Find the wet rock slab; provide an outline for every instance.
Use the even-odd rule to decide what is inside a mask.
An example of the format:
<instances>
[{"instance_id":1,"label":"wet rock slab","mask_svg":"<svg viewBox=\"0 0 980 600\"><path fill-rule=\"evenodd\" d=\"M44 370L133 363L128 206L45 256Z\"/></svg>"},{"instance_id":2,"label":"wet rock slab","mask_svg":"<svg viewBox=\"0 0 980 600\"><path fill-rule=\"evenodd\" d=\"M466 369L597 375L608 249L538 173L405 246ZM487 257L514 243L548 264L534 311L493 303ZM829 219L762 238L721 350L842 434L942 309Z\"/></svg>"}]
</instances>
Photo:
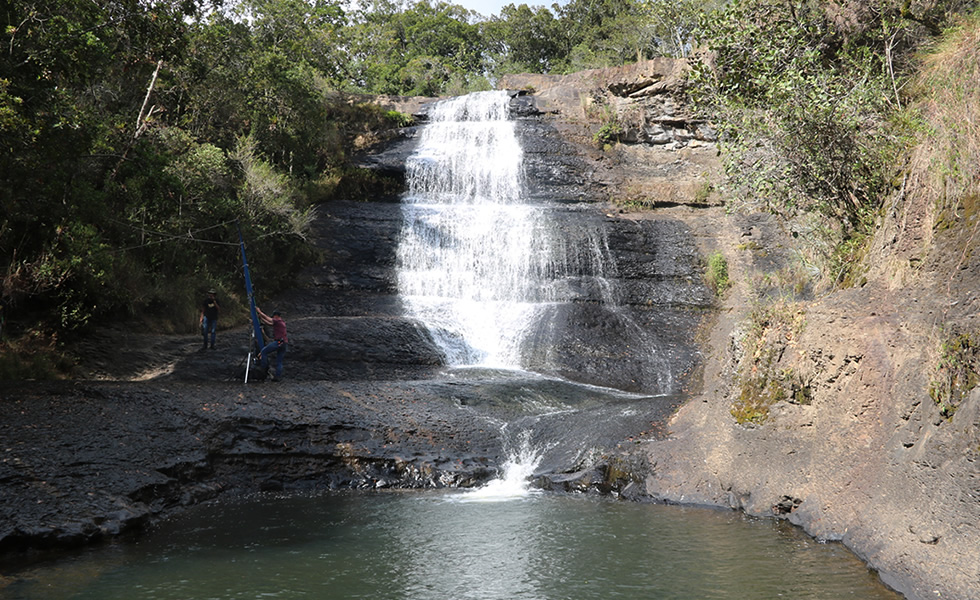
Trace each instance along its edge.
<instances>
[{"instance_id":1,"label":"wet rock slab","mask_svg":"<svg viewBox=\"0 0 980 600\"><path fill-rule=\"evenodd\" d=\"M274 299L258 296L264 309L274 300L290 327L285 382L244 381L249 345L247 325L222 323L217 350L200 352L198 336L157 336L108 328L92 336L93 349L113 348L115 353L89 352L88 381L59 385L6 384L0 392L0 486L0 552L18 554L22 549L78 545L140 527L172 511L225 493L361 487L429 487L477 485L491 478L515 440L502 433L502 423L533 429L541 439L559 440L542 461L542 474L593 473L567 489L609 489L602 457L620 442L659 425L679 401L680 382L699 362L692 332L712 300L700 280L698 252L685 227L669 220L632 221L611 213L591 163L551 125L529 113L522 115L524 138L549 137L529 146L528 184L535 203L552 213L554 225L573 243L602 231L616 265L607 275L616 292L615 308L606 307L595 279L571 274L558 284L576 289L576 299L553 313L550 327L537 332L546 347L529 359L538 373L522 379L495 373L465 374L445 369L444 358L426 330L406 315L397 293L396 262L402 218L398 203L337 201L319 207L312 233L324 259L301 274L294 289ZM411 134L376 167L395 173L411 148ZM637 328L651 333L638 344L624 349L622 339ZM634 394L575 385L572 381L627 390Z\"/></svg>"},{"instance_id":2,"label":"wet rock slab","mask_svg":"<svg viewBox=\"0 0 980 600\"><path fill-rule=\"evenodd\" d=\"M542 460L542 473L599 468L597 455L656 420L662 421L675 407L677 398L647 397L591 389L530 374L459 372L425 380L410 381L198 383L182 381L135 383L96 382L44 385L4 385L0 410L0 437L3 441L0 475L4 499L0 506L0 565L11 565L38 556L37 551L82 545L140 528L184 507L226 494L259 492L399 487L404 488L472 487L492 479L516 441L504 434L502 424L534 432L532 442L554 440Z\"/></svg>"},{"instance_id":3,"label":"wet rock slab","mask_svg":"<svg viewBox=\"0 0 980 600\"><path fill-rule=\"evenodd\" d=\"M0 552L77 545L137 527L176 508L211 498L223 491L325 489L359 487L434 487L471 484L488 479L502 452L496 430L446 398L425 392L425 383L345 384L307 383L193 384L174 382L169 384L93 383L66 385L5 386L0 404L0 438L3 442L0 476L4 497L0 507Z\"/></svg>"}]
</instances>

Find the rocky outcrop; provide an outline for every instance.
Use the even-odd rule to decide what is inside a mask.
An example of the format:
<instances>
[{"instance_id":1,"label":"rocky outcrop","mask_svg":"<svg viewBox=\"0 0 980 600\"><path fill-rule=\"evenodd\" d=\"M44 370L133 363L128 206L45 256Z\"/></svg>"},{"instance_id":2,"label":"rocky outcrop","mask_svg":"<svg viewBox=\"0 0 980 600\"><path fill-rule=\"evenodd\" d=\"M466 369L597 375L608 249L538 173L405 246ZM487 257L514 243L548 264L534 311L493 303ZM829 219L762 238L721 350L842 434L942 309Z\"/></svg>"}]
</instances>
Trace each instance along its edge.
<instances>
[{"instance_id":1,"label":"rocky outcrop","mask_svg":"<svg viewBox=\"0 0 980 600\"><path fill-rule=\"evenodd\" d=\"M170 382L166 385L93 382L69 385L5 385L0 406L0 437L5 444L0 473L4 501L0 505L0 556L9 560L34 556L25 550L62 549L91 542L144 526L180 507L211 499L221 493L312 489L464 486L487 480L500 459L501 447L496 432L450 399L416 384L311 384L273 389L256 385Z\"/></svg>"},{"instance_id":2,"label":"rocky outcrop","mask_svg":"<svg viewBox=\"0 0 980 600\"><path fill-rule=\"evenodd\" d=\"M501 79L498 87L512 91L511 114L519 122L518 131L525 157L525 168L531 196L575 202L611 201L643 207L671 205L717 205L721 200L716 188L721 176L716 134L708 121L689 111L685 88L686 61L658 59L614 68L591 70L563 76L535 74L509 75ZM404 177L404 164L416 145L417 126L400 130L398 137L367 149L356 159L356 165L393 177ZM436 99L414 99L410 102L381 104L411 110L420 123L425 122L426 104ZM608 137L601 137L603 127L612 128Z\"/></svg>"},{"instance_id":3,"label":"rocky outcrop","mask_svg":"<svg viewBox=\"0 0 980 600\"><path fill-rule=\"evenodd\" d=\"M512 103L530 163L525 175L534 201L548 206L566 243L575 248L600 231L616 266L606 276L618 299L613 309L601 304L610 291L573 272L562 283L574 289L576 300L558 308L538 334L547 338L530 360L541 375L523 379L488 373L445 375L444 358L423 326L407 317L397 294L396 254L403 220L399 203L337 201L318 207L311 234L323 257L299 276L295 287L274 300L288 323L290 340L283 383L261 382L260 372L244 383L249 330L241 323L219 331L217 351L200 352L197 336L158 336L107 327L90 337L83 367L89 381L63 386L8 385L0 394L0 439L5 440L0 475L4 501L0 507L0 552L82 544L146 525L173 511L221 494L303 489L469 486L488 480L505 458L501 423L533 423L545 453L541 473L593 473L576 488L611 491L622 484L603 475L602 451L663 421L679 401L679 395L630 396L614 390L609 398L569 380L641 392L678 392L700 359L692 334L713 300L699 276L701 258L688 226L676 219L628 220L610 207L594 173L602 161L556 133L560 123L516 91ZM384 158L363 163L397 177L414 142L414 130L403 129ZM633 347L624 347L622 339L640 328L651 334ZM272 308L258 289L263 309Z\"/></svg>"},{"instance_id":4,"label":"rocky outcrop","mask_svg":"<svg viewBox=\"0 0 980 600\"><path fill-rule=\"evenodd\" d=\"M702 390L678 411L669 424L670 435L647 443L641 454L650 464L644 483L645 493L660 500L729 506L751 514L791 520L819 539L842 541L878 571L884 581L911 599L946 598L971 599L980 587L980 555L976 552L980 517L980 393L975 388L949 418L930 396L930 385L937 375L938 321L976 317L953 307L947 296L926 291L920 284L893 288L874 278L862 287L839 291L812 301L791 300L768 305L798 325L795 329L780 326L777 319L759 322L759 293L764 279L792 264L793 239L772 216L713 215L690 220L712 228L698 238L727 255L734 286L706 335L707 352ZM760 366L743 353L751 327L766 328L766 344L760 351L773 359L771 367L788 393L769 407L765 418L737 421L745 401L753 392L749 370Z\"/></svg>"},{"instance_id":5,"label":"rocky outcrop","mask_svg":"<svg viewBox=\"0 0 980 600\"><path fill-rule=\"evenodd\" d=\"M526 91L528 102L562 138L574 148L574 156L587 162L589 168L583 185L593 190L592 195L624 205L647 207L670 205L712 205L721 202L716 188L721 176L716 133L708 121L689 111L685 88L686 60L657 59L614 68L591 70L563 76L531 74L505 76L500 83L501 87Z\"/></svg>"},{"instance_id":6,"label":"rocky outcrop","mask_svg":"<svg viewBox=\"0 0 980 600\"><path fill-rule=\"evenodd\" d=\"M575 300L554 308L542 322L540 330L528 334L525 368L578 381L640 392L675 392L683 382L674 373L691 373L698 357L690 334L714 299L700 278L701 257L686 225L677 220L637 220L616 218L619 213L608 202L610 181L601 173L612 158L595 144L567 135L567 121L542 95L511 89L509 108L522 149L523 190L526 200L547 210L549 225L567 248L589 248L596 236L603 238L612 265L602 277L615 297L612 307L589 274L571 272L562 282ZM317 236L330 259L312 275L312 284L302 284L303 303L324 306L328 314L346 314L333 302L371 306L387 298L383 313L393 324L403 318L401 308L393 294L395 290L395 256L400 218L399 206L335 202L323 208ZM406 132L406 137L361 160L362 167L404 172L406 162L417 140L413 132ZM363 364L364 351L352 351L341 340L342 353L331 347L319 347L314 353L324 365ZM614 87L621 93L637 95L637 89L646 89L646 94L675 91L673 87L644 86L640 80ZM672 145L646 143L656 154L670 154L672 163L681 163L674 150L690 143L680 141ZM439 364L420 345L417 357L404 353L405 364ZM330 331L338 322L323 323L324 339L350 339L351 328L339 336ZM672 109L678 132L689 125L678 109ZM645 338L628 351L623 349L639 330L645 331ZM361 262L355 270L348 258ZM560 82L551 89L566 89ZM709 150L706 145L688 150ZM368 338L355 334L358 343ZM425 115L425 105L416 112Z\"/></svg>"}]
</instances>

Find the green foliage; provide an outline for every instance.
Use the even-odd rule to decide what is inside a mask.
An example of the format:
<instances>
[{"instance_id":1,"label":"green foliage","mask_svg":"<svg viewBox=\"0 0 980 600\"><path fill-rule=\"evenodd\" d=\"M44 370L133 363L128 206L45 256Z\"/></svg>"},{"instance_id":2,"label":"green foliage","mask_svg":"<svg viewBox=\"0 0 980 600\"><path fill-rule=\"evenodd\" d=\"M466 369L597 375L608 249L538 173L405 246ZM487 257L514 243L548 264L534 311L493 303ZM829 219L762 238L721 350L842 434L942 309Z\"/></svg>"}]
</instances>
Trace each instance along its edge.
<instances>
[{"instance_id":1,"label":"green foliage","mask_svg":"<svg viewBox=\"0 0 980 600\"><path fill-rule=\"evenodd\" d=\"M561 68L569 50L566 40L561 31L561 22L545 7L530 7L526 4L510 4L503 7L498 18L493 19L484 25L483 32L496 58L498 72L524 72L547 73Z\"/></svg>"},{"instance_id":2,"label":"green foliage","mask_svg":"<svg viewBox=\"0 0 980 600\"><path fill-rule=\"evenodd\" d=\"M270 294L316 254L304 238L316 203L336 197L387 198L398 191L396 183L350 167L350 154L384 138L384 132L411 124L411 117L359 103L347 92L433 95L489 89L491 80L511 71L559 72L619 64L656 55L688 53L692 40L711 47L715 60L696 67L700 103L718 118L729 152L732 182L744 198L762 198L773 211L817 215L826 238L837 236L826 255L835 268L859 263L862 240L888 182L887 167L902 139L884 113L899 103L910 51L923 30L931 30L960 5L954 0L921 5L860 5L853 19L841 19L823 4L737 0L694 29L696 5L686 0L574 0L547 8L510 5L487 20L455 4L380 0L353 5L339 0L242 0L217 11L204 0L119 2L80 0L29 0L5 4L0 18L0 218L0 295L11 298L15 316L29 306L47 317L33 328L50 331L60 343L102 319L134 314L180 331L191 299L212 284L227 290L238 288L237 222L250 246L253 270ZM976 138L957 116L975 114L970 101L946 114L904 120L958 142L937 144L937 189L959 190L971 186L972 146L960 142ZM616 144L623 127L600 105L593 116L598 144ZM943 199L942 223L973 213L977 194L967 190L965 202ZM975 93L946 85L937 70L916 89L949 88L953 96L936 96L935 106ZM957 69L972 73L976 44L966 37L956 44ZM839 282L859 281L861 271L848 266Z\"/></svg>"},{"instance_id":3,"label":"green foliage","mask_svg":"<svg viewBox=\"0 0 980 600\"><path fill-rule=\"evenodd\" d=\"M593 136L593 141L600 147L608 149L619 141L624 131L624 128L614 108L603 97L591 98L582 94L581 101L586 115L590 120L600 123Z\"/></svg>"},{"instance_id":4,"label":"green foliage","mask_svg":"<svg viewBox=\"0 0 980 600\"><path fill-rule=\"evenodd\" d=\"M695 191L695 195L693 201L694 205L703 205L707 204L712 192L714 191L714 187L710 181L706 178L698 187Z\"/></svg>"},{"instance_id":5,"label":"green foliage","mask_svg":"<svg viewBox=\"0 0 980 600\"><path fill-rule=\"evenodd\" d=\"M647 28L650 34L650 55L683 58L690 56L694 50L695 36L701 15L716 9L723 3L717 0L705 2L697 0L651 0L644 3Z\"/></svg>"},{"instance_id":6,"label":"green foliage","mask_svg":"<svg viewBox=\"0 0 980 600\"><path fill-rule=\"evenodd\" d=\"M912 81L911 92L916 101L911 109L900 115L919 141L911 159L916 176L911 182L908 191L932 199L936 216L935 227L940 230L954 229L958 226L972 227L975 215L980 211L980 181L976 176L980 159L980 92L975 83L980 75L980 10L957 21L952 29L922 57L922 69Z\"/></svg>"},{"instance_id":7,"label":"green foliage","mask_svg":"<svg viewBox=\"0 0 980 600\"><path fill-rule=\"evenodd\" d=\"M563 4L553 4L551 9L512 3L504 7L499 16L483 23L482 32L487 45L491 69L497 75L515 72L566 73L587 69L615 66L658 56L688 56L694 44L693 36L699 13L714 5L714 0L708 5L688 0L572 0Z\"/></svg>"},{"instance_id":8,"label":"green foliage","mask_svg":"<svg viewBox=\"0 0 980 600\"><path fill-rule=\"evenodd\" d=\"M721 294L730 287L731 283L729 279L727 260L721 252L714 252L708 258L704 278L707 285L717 295Z\"/></svg>"},{"instance_id":9,"label":"green foliage","mask_svg":"<svg viewBox=\"0 0 980 600\"><path fill-rule=\"evenodd\" d=\"M938 351L939 357L929 388L930 396L939 408L942 415L947 418L952 418L962 400L980 383L980 350L973 335L964 333L948 336L940 343Z\"/></svg>"},{"instance_id":10,"label":"green foliage","mask_svg":"<svg viewBox=\"0 0 980 600\"><path fill-rule=\"evenodd\" d=\"M56 338L48 334L42 334L35 330L12 341L0 340L0 381L23 380L52 380L62 378L73 366L73 360L57 345Z\"/></svg>"},{"instance_id":11,"label":"green foliage","mask_svg":"<svg viewBox=\"0 0 980 600\"><path fill-rule=\"evenodd\" d=\"M787 397L786 391L778 380L770 379L765 376L750 376L742 382L738 399L732 406L731 413L738 423L743 425L749 423L760 425L768 419L769 412L772 406Z\"/></svg>"},{"instance_id":12,"label":"green foliage","mask_svg":"<svg viewBox=\"0 0 980 600\"><path fill-rule=\"evenodd\" d=\"M738 386L739 394L730 407L730 414L741 424L762 424L768 419L769 411L774 404L786 400L806 405L812 400L809 382L790 369L779 370L779 363L787 346L799 338L805 326L804 314L796 303L778 300L772 302L760 303L749 315L744 336L741 341L742 355L739 366Z\"/></svg>"},{"instance_id":13,"label":"green foliage","mask_svg":"<svg viewBox=\"0 0 980 600\"><path fill-rule=\"evenodd\" d=\"M350 167L343 170L335 191L336 197L358 201L396 201L404 189L404 180L390 177L373 170Z\"/></svg>"},{"instance_id":14,"label":"green foliage","mask_svg":"<svg viewBox=\"0 0 980 600\"><path fill-rule=\"evenodd\" d=\"M105 318L136 315L169 329L168 321L190 327L182 297L200 295L202 286L240 287L236 221L257 251L252 265L270 294L315 254L303 239L313 210L305 193L323 170L345 159L342 140L358 119L335 121L334 116L358 114L344 99L331 97L325 82L330 67L310 45L337 25L340 13L322 2L250 2L247 6L256 19L250 27L217 12L205 21L195 20L194 2L99 3L70 1L19 3L2 13L0 73L0 237L0 289L21 337L48 330L61 343ZM318 12L323 19L291 21L279 17L297 10ZM27 326L28 310L42 319Z\"/></svg>"},{"instance_id":15,"label":"green foliage","mask_svg":"<svg viewBox=\"0 0 980 600\"><path fill-rule=\"evenodd\" d=\"M846 288L865 285L866 281L864 274L866 270L863 260L867 253L873 236L873 222L869 219L859 224L852 230L846 233L844 238L833 249L829 262L829 271L834 277L833 281L836 286Z\"/></svg>"},{"instance_id":16,"label":"green foliage","mask_svg":"<svg viewBox=\"0 0 980 600\"><path fill-rule=\"evenodd\" d=\"M602 146L612 145L618 142L623 132L623 127L617 120L613 119L602 124L593 136L593 140L598 144Z\"/></svg>"},{"instance_id":17,"label":"green foliage","mask_svg":"<svg viewBox=\"0 0 980 600\"><path fill-rule=\"evenodd\" d=\"M415 122L414 118L410 115L394 110L390 110L385 113L385 118L397 127L407 127L413 125Z\"/></svg>"},{"instance_id":18,"label":"green foliage","mask_svg":"<svg viewBox=\"0 0 980 600\"><path fill-rule=\"evenodd\" d=\"M340 34L344 46L348 48L341 78L337 79L340 87L370 93L420 95L434 96L449 92L460 93L490 88L484 74L487 70L488 46L480 26L471 22L475 14L459 6L441 2L434 4L424 0L407 5L389 0L377 0L354 11L349 15L350 23Z\"/></svg>"},{"instance_id":19,"label":"green foliage","mask_svg":"<svg viewBox=\"0 0 980 600\"><path fill-rule=\"evenodd\" d=\"M834 9L820 2L786 3L779 0L736 0L703 19L698 35L710 48L709 59L698 60L693 71L695 101L703 110L716 116L727 155L727 169L735 196L747 203L764 203L767 209L792 218L809 214L818 215L825 226L814 230L831 249L841 240L860 239L869 214L875 214L892 178L891 169L902 146L887 117L902 101L896 94L910 48L922 27L900 15L897 6L882 5L879 9L855 14L852 20L834 18ZM842 280L826 253L831 278ZM854 254L847 248L838 253L838 257Z\"/></svg>"},{"instance_id":20,"label":"green foliage","mask_svg":"<svg viewBox=\"0 0 980 600\"><path fill-rule=\"evenodd\" d=\"M743 425L748 424L761 425L768 419L771 408L776 404L783 401L801 405L810 405L812 401L812 387L810 382L792 369L777 372L771 368L762 369L742 380L739 390L739 396L731 408L731 413L738 423Z\"/></svg>"},{"instance_id":21,"label":"green foliage","mask_svg":"<svg viewBox=\"0 0 980 600\"><path fill-rule=\"evenodd\" d=\"M749 282L749 286L755 298L771 301L797 301L806 299L811 292L812 280L812 275L803 265L793 264L774 271L753 276ZM764 255L766 250L754 242L749 242L738 245L739 250L747 250Z\"/></svg>"},{"instance_id":22,"label":"green foliage","mask_svg":"<svg viewBox=\"0 0 980 600\"><path fill-rule=\"evenodd\" d=\"M584 69L619 65L648 57L649 37L642 3L637 0L571 0L566 4L557 6L557 14L567 45L567 57L565 61L565 72L572 72Z\"/></svg>"}]
</instances>

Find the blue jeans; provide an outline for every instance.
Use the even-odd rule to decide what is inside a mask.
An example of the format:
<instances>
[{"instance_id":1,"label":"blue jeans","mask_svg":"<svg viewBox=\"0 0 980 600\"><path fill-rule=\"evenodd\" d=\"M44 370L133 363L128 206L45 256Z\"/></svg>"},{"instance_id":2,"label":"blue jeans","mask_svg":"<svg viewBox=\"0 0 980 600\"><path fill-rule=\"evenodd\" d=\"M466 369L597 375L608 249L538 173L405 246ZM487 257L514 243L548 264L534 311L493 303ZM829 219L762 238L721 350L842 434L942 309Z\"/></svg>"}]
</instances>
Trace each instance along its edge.
<instances>
[{"instance_id":1,"label":"blue jeans","mask_svg":"<svg viewBox=\"0 0 980 600\"><path fill-rule=\"evenodd\" d=\"M284 342L280 344L278 341L272 341L263 348L260 353L261 357L261 368L265 370L268 366L269 355L274 349L276 352L276 366L274 376L277 379L281 378L283 369L283 359L288 344Z\"/></svg>"},{"instance_id":2,"label":"blue jeans","mask_svg":"<svg viewBox=\"0 0 980 600\"><path fill-rule=\"evenodd\" d=\"M202 334L204 338L204 344L208 345L208 335L210 332L210 345L213 347L215 343L216 333L216 326L217 318L211 319L204 316L202 326Z\"/></svg>"}]
</instances>

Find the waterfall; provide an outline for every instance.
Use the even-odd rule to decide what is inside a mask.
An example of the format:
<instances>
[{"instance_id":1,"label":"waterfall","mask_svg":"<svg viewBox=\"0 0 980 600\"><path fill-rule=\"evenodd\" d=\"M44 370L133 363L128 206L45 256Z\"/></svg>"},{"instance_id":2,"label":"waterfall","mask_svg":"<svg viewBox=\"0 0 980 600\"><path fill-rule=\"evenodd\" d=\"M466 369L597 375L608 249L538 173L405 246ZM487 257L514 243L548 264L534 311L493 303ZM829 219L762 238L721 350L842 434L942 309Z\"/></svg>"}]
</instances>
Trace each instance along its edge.
<instances>
[{"instance_id":1,"label":"waterfall","mask_svg":"<svg viewBox=\"0 0 980 600\"><path fill-rule=\"evenodd\" d=\"M477 488L462 493L456 499L463 502L495 502L512 500L524 498L536 492L530 488L530 479L541 461L544 450L533 445L531 438L531 430L523 430L519 437L517 447L512 450L502 467L500 476Z\"/></svg>"},{"instance_id":2,"label":"waterfall","mask_svg":"<svg viewBox=\"0 0 980 600\"><path fill-rule=\"evenodd\" d=\"M408 189L401 200L402 226L396 252L397 286L407 315L424 324L450 366L477 366L543 372L582 382L664 392L673 390L673 378L668 359L646 312L638 322L636 306L623 306L615 280L620 276L608 242L605 215L593 207L538 199L525 184L523 152L517 130L518 122L510 120L508 91L475 93L434 103L429 109L429 122L421 128L417 147L406 163Z\"/></svg>"},{"instance_id":3,"label":"waterfall","mask_svg":"<svg viewBox=\"0 0 980 600\"><path fill-rule=\"evenodd\" d=\"M529 204L523 195L522 150L515 132L515 123L508 119L509 94L503 91L477 93L436 103L429 114L430 122L423 127L417 150L407 161L408 191L402 200L403 227L397 253L399 292L410 315L425 323L450 365L478 365L513 368L522 368L521 345L550 305L569 299L569 284L561 278L585 261L592 271L601 270L604 239L582 245L580 240L555 240L546 207Z\"/></svg>"}]
</instances>

